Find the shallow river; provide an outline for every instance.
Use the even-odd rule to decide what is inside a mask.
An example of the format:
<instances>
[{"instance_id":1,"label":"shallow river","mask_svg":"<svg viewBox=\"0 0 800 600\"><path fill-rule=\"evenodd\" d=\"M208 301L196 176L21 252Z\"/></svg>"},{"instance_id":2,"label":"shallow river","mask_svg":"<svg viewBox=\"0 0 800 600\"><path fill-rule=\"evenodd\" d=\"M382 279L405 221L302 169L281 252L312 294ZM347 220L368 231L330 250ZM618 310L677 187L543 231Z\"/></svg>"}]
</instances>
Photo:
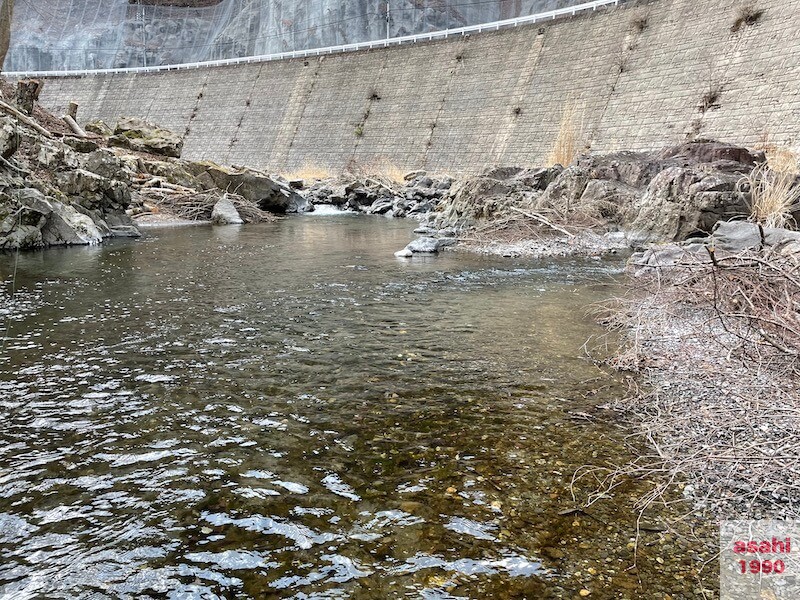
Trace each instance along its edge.
<instances>
[{"instance_id":1,"label":"shallow river","mask_svg":"<svg viewBox=\"0 0 800 600\"><path fill-rule=\"evenodd\" d=\"M0 320L6 337L0 348L0 598L573 598L586 589L592 598L643 597L655 589L677 593L683 584L643 550L632 571L633 513L627 488L593 507L593 514L571 513L570 481L578 466L627 460L622 431L597 406L626 392L620 382L585 359L583 342L603 332L586 314L588 304L612 294L620 264L599 261L544 263L453 254L407 260L392 256L410 240L410 222L351 216L304 217L244 228L198 227L152 230L144 239L101 246L0 256ZM16 294L10 297L16 267Z\"/></svg>"}]
</instances>

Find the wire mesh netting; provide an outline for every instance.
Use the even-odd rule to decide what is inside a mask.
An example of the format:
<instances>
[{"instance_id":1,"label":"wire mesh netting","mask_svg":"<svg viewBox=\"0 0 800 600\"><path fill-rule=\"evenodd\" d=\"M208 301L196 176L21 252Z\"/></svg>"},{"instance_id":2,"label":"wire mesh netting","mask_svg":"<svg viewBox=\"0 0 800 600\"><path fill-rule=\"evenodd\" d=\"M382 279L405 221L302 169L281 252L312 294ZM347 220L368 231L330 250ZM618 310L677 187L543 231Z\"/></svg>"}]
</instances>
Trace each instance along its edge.
<instances>
[{"instance_id":1,"label":"wire mesh netting","mask_svg":"<svg viewBox=\"0 0 800 600\"><path fill-rule=\"evenodd\" d=\"M11 45L4 67L6 71L38 71L94 69L153 66L260 55L362 42L496 21L579 4L587 0L16 0Z\"/></svg>"}]
</instances>

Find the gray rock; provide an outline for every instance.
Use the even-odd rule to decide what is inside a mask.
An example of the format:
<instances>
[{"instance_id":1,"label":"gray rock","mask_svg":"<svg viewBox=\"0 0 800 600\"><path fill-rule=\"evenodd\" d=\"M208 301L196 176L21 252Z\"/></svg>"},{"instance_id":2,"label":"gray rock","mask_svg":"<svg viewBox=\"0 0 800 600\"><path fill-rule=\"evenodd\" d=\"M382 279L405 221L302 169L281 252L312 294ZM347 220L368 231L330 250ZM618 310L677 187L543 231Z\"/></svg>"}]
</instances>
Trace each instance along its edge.
<instances>
[{"instance_id":1,"label":"gray rock","mask_svg":"<svg viewBox=\"0 0 800 600\"><path fill-rule=\"evenodd\" d=\"M20 225L5 233L0 229L0 249L7 250L39 248L43 246L41 229L34 225Z\"/></svg>"},{"instance_id":2,"label":"gray rock","mask_svg":"<svg viewBox=\"0 0 800 600\"><path fill-rule=\"evenodd\" d=\"M367 210L367 214L385 214L393 209L393 198L378 198Z\"/></svg>"},{"instance_id":3,"label":"gray rock","mask_svg":"<svg viewBox=\"0 0 800 600\"><path fill-rule=\"evenodd\" d=\"M579 206L579 201L585 190L591 178L588 170L582 167L572 166L563 170L547 188L537 202L537 206L556 210L563 214L576 210Z\"/></svg>"},{"instance_id":4,"label":"gray rock","mask_svg":"<svg viewBox=\"0 0 800 600\"><path fill-rule=\"evenodd\" d=\"M244 223L234 205L227 196L223 196L215 205L212 210L211 221L213 225L238 225Z\"/></svg>"},{"instance_id":5,"label":"gray rock","mask_svg":"<svg viewBox=\"0 0 800 600\"><path fill-rule=\"evenodd\" d=\"M34 142L33 146L36 159L40 166L45 167L53 171L76 168L80 163L74 151L65 144L40 138Z\"/></svg>"},{"instance_id":6,"label":"gray rock","mask_svg":"<svg viewBox=\"0 0 800 600\"><path fill-rule=\"evenodd\" d=\"M552 167L521 171L515 176L515 180L520 184L533 190L543 191L560 175L563 169L559 164Z\"/></svg>"},{"instance_id":7,"label":"gray rock","mask_svg":"<svg viewBox=\"0 0 800 600\"><path fill-rule=\"evenodd\" d=\"M691 257L701 255L710 260L707 253L705 244L699 243L684 245L672 243L663 245L658 245L633 254L627 264L627 268L633 271L636 278L658 269L673 267Z\"/></svg>"},{"instance_id":8,"label":"gray rock","mask_svg":"<svg viewBox=\"0 0 800 600\"><path fill-rule=\"evenodd\" d=\"M58 180L60 189L66 194L75 196L93 193L103 193L106 188L110 186L110 181L99 175L83 169L76 169L59 174Z\"/></svg>"},{"instance_id":9,"label":"gray rock","mask_svg":"<svg viewBox=\"0 0 800 600\"><path fill-rule=\"evenodd\" d=\"M103 234L91 218L78 212L74 207L54 201L52 201L53 210L42 230L42 240L45 245L90 245L102 243Z\"/></svg>"},{"instance_id":10,"label":"gray rock","mask_svg":"<svg viewBox=\"0 0 800 600\"><path fill-rule=\"evenodd\" d=\"M89 153L99 149L98 143L88 138L71 137L67 136L63 138L64 143L76 151L82 153Z\"/></svg>"},{"instance_id":11,"label":"gray rock","mask_svg":"<svg viewBox=\"0 0 800 600\"><path fill-rule=\"evenodd\" d=\"M736 253L749 249L759 249L764 245L770 247L786 245L793 243L800 243L800 232L777 228L763 228L764 236L763 245L762 242L761 233L757 224L741 221L718 222L714 228L708 242L713 243L716 248Z\"/></svg>"},{"instance_id":12,"label":"gray rock","mask_svg":"<svg viewBox=\"0 0 800 600\"><path fill-rule=\"evenodd\" d=\"M402 257L409 257L416 253L425 254L430 254L437 253L444 248L453 245L458 241L454 238L445 238L421 237L412 241L403 249L395 253L395 256Z\"/></svg>"},{"instance_id":13,"label":"gray rock","mask_svg":"<svg viewBox=\"0 0 800 600\"><path fill-rule=\"evenodd\" d=\"M15 195L16 201L26 214L25 220L20 223L31 225L35 219L35 225L41 232L40 244L45 246L62 245L83 245L100 243L103 238L103 234L91 218L81 213L73 207L46 197L37 190L30 188L17 191ZM26 234L26 238L31 237Z\"/></svg>"},{"instance_id":14,"label":"gray rock","mask_svg":"<svg viewBox=\"0 0 800 600\"><path fill-rule=\"evenodd\" d=\"M669 148L662 152L658 158L665 159L678 159L689 165L701 163L715 164L715 167L730 167L734 165L739 165L738 169L745 171L751 169L757 164L765 162L766 158L764 151L753 151L743 147L722 142L701 139L683 143Z\"/></svg>"},{"instance_id":15,"label":"gray rock","mask_svg":"<svg viewBox=\"0 0 800 600\"><path fill-rule=\"evenodd\" d=\"M632 187L640 188L647 185L652 178L664 168L663 162L649 153L622 151L599 155L582 155L575 162L576 166L584 170L594 179L603 179L622 182Z\"/></svg>"},{"instance_id":16,"label":"gray rock","mask_svg":"<svg viewBox=\"0 0 800 600\"><path fill-rule=\"evenodd\" d=\"M114 135L108 139L111 145L138 151L178 158L181 154L184 140L177 134L141 119L125 117L119 120L114 130Z\"/></svg>"},{"instance_id":17,"label":"gray rock","mask_svg":"<svg viewBox=\"0 0 800 600\"><path fill-rule=\"evenodd\" d=\"M130 183L132 171L128 167L122 159L109 150L105 149L99 149L80 156L79 158L81 166L86 170L106 178L121 181L125 183ZM159 161L154 161L154 164L166 165L169 163L163 163ZM157 176L160 173L152 173Z\"/></svg>"},{"instance_id":18,"label":"gray rock","mask_svg":"<svg viewBox=\"0 0 800 600\"><path fill-rule=\"evenodd\" d=\"M748 213L747 195L737 189L738 176L719 173L704 167L681 167L673 166L665 169L653 178L644 194L635 203L628 226L632 233L631 238L640 241L680 241L699 233L709 232L715 223Z\"/></svg>"},{"instance_id":19,"label":"gray rock","mask_svg":"<svg viewBox=\"0 0 800 600\"><path fill-rule=\"evenodd\" d=\"M95 133L103 136L108 137L114 134L114 132L111 127L107 125L104 121L100 120L95 120L89 122L84 125L84 130L91 133Z\"/></svg>"},{"instance_id":20,"label":"gray rock","mask_svg":"<svg viewBox=\"0 0 800 600\"><path fill-rule=\"evenodd\" d=\"M0 116L0 156L6 159L10 158L18 149L20 141L19 130L14 119L6 116Z\"/></svg>"}]
</instances>

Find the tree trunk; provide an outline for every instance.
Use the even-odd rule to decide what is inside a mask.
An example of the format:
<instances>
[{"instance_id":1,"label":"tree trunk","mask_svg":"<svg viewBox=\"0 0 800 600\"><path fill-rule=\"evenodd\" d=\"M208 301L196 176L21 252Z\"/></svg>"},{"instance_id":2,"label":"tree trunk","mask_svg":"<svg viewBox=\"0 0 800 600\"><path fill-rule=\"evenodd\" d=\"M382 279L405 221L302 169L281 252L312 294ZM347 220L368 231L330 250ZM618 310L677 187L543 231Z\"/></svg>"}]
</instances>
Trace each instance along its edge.
<instances>
[{"instance_id":1,"label":"tree trunk","mask_svg":"<svg viewBox=\"0 0 800 600\"><path fill-rule=\"evenodd\" d=\"M34 79L22 80L18 82L15 97L15 103L21 112L31 115L36 101L38 100L40 92L43 86L43 81Z\"/></svg>"},{"instance_id":2,"label":"tree trunk","mask_svg":"<svg viewBox=\"0 0 800 600\"><path fill-rule=\"evenodd\" d=\"M0 73L2 70L9 47L11 38L11 25L13 12L14 0L0 0Z\"/></svg>"}]
</instances>

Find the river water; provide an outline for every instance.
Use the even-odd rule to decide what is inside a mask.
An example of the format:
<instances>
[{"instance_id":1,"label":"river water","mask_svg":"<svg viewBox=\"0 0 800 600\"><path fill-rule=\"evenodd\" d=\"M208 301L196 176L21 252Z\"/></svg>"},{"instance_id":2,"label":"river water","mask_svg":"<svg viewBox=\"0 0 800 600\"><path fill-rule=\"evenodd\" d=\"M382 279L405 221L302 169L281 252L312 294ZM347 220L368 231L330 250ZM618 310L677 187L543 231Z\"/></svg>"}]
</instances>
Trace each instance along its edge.
<instances>
[{"instance_id":1,"label":"river water","mask_svg":"<svg viewBox=\"0 0 800 600\"><path fill-rule=\"evenodd\" d=\"M248 227L154 229L142 240L1 256L3 341L0 362L0 598L562 598L591 590L593 598L640 597L641 591L675 587L675 578L647 568L646 552L632 575L633 491L621 487L614 498L598 503L595 514L571 513L570 481L578 466L628 460L621 430L596 407L626 392L619 381L584 358L583 342L603 332L586 314L588 304L613 294L620 264L600 261L538 262L455 254L397 260L392 254L411 238L409 222L347 216L293 218Z\"/></svg>"}]
</instances>

